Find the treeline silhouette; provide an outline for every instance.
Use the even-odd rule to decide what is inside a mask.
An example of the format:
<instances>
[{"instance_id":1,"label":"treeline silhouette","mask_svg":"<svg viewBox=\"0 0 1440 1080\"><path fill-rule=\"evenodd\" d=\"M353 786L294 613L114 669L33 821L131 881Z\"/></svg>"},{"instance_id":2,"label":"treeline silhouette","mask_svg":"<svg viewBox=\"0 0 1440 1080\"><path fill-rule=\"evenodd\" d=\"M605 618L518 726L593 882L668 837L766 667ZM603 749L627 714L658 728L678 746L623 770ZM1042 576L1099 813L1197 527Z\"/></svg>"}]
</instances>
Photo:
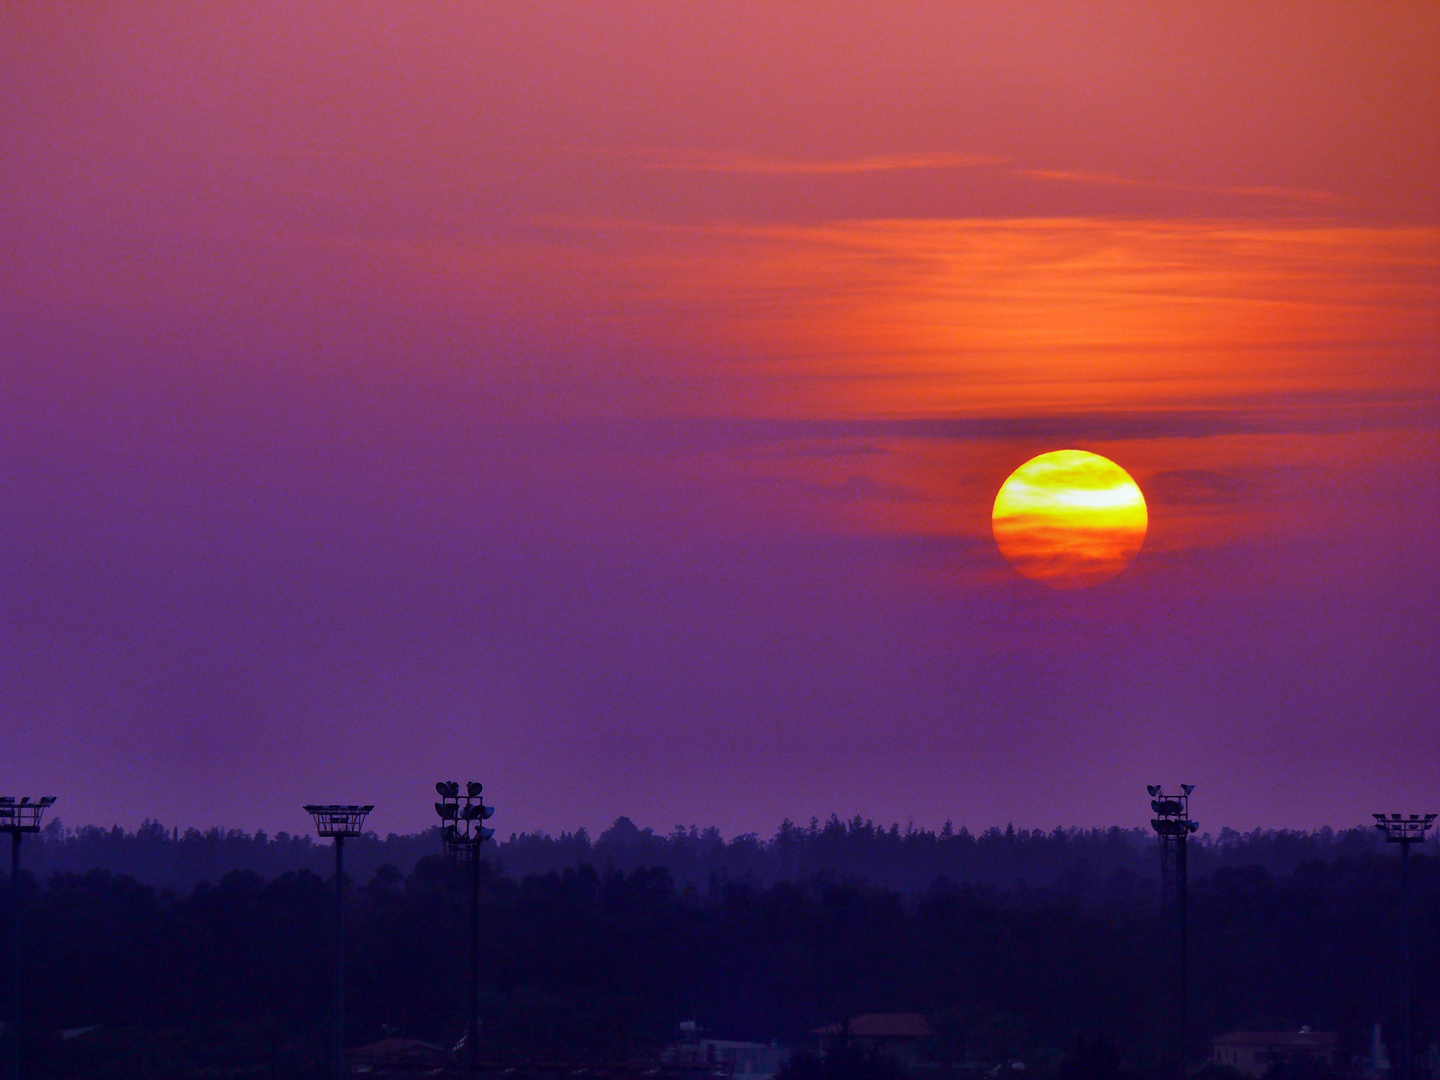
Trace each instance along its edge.
<instances>
[{"instance_id":1,"label":"treeline silhouette","mask_svg":"<svg viewBox=\"0 0 1440 1080\"><path fill-rule=\"evenodd\" d=\"M717 829L678 828L667 834L639 827L623 816L593 841L584 829L553 836L541 833L516 833L488 848L499 870L514 877L591 866L624 871L663 867L679 887L707 891L714 882L744 881L760 886L827 875L915 895L939 877L1007 888L1063 886L1074 895L1097 895L1111 889L1154 888L1156 839L1148 828L1025 830L1010 826L975 833L946 824L940 831L880 825L857 816L846 821L834 817L800 826L785 820L771 839L747 833L725 840ZM133 832L89 826L71 830L55 819L37 837L26 841L25 864L42 880L52 873L107 869L161 888L186 890L239 869L267 879L301 869L328 876L333 857L328 844L307 835L249 833L239 830L178 830L150 820ZM1226 828L1191 840L1191 869L1201 875L1222 867L1259 866L1281 875L1307 862L1362 855L1384 848L1383 839L1373 827L1344 830L1239 832ZM353 876L365 881L387 864L408 875L420 859L441 850L438 828L415 834L368 835L346 844L347 863Z\"/></svg>"},{"instance_id":2,"label":"treeline silhouette","mask_svg":"<svg viewBox=\"0 0 1440 1080\"><path fill-rule=\"evenodd\" d=\"M1051 883L997 886L935 874L924 888L904 891L849 879L831 865L814 875L766 883L709 863L705 885L681 883L667 868L572 867L515 877L487 862L482 879L483 1054L492 1063L631 1060L672 1039L681 1020L692 1019L718 1037L813 1043L812 1028L863 1012L912 1011L931 1016L937 1033L931 1053L949 1061L1025 1060L1033 1077L1064 1079L1067 1046L1115 1047L1118 1063L1138 1078L1157 1074L1169 1000L1151 866L1121 862L1108 882L1079 898L1073 862L1050 874ZM42 881L22 870L27 1076L107 1078L236 1075L321 1076L329 1007L330 883L310 869L286 870L268 879L241 869L181 891L156 887L108 870L54 872ZM1193 1052L1202 1053L1203 1037L1241 1026L1312 1026L1341 1032L1347 1055L1363 1051L1372 1022L1393 1020L1398 907L1398 858L1382 847L1314 834L1201 845L1212 864L1192 884ZM395 1033L453 1045L463 1028L467 897L442 856L421 857L408 874L388 865L349 886L349 1030L352 1046ZM1418 853L1411 861L1417 911L1415 1001L1418 1045L1433 1042L1440 1010L1435 946L1440 935L1440 864ZM1026 836L970 837L976 851L1012 844L1023 854L1005 872L1041 876L1028 848L1141 847L1126 833ZM1308 842L1329 853L1282 871L1224 864L1247 844L1278 859ZM905 838L845 826L842 834L905 847ZM656 840L675 852L681 837Z\"/></svg>"}]
</instances>

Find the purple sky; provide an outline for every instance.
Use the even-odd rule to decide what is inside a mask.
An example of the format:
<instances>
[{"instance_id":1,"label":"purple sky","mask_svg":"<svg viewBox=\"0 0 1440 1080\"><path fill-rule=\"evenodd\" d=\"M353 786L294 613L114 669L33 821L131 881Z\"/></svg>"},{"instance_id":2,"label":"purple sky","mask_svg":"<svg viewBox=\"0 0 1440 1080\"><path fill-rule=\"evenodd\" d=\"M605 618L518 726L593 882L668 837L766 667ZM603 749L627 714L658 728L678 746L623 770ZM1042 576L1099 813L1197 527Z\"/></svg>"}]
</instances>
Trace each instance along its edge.
<instances>
[{"instance_id":1,"label":"purple sky","mask_svg":"<svg viewBox=\"0 0 1440 1080\"><path fill-rule=\"evenodd\" d=\"M374 801L379 832L426 827L435 779L484 780L502 831L717 824L727 835L835 813L930 826L1143 824L1146 783L1194 783L1203 828L1352 826L1376 810L1440 810L1440 559L1439 17L1434 6L1259 4L1190 16L1165 3L1112 8L1056 4L760 6L685 4L485 12L441 5L7 6L0 18L0 366L0 792L57 795L64 822L308 829L305 801ZM1058 593L1013 575L989 538L989 506L1007 473L1035 453L1074 446L1106 454L1134 474L1150 504L1148 544L1124 575L1086 592Z\"/></svg>"}]
</instances>

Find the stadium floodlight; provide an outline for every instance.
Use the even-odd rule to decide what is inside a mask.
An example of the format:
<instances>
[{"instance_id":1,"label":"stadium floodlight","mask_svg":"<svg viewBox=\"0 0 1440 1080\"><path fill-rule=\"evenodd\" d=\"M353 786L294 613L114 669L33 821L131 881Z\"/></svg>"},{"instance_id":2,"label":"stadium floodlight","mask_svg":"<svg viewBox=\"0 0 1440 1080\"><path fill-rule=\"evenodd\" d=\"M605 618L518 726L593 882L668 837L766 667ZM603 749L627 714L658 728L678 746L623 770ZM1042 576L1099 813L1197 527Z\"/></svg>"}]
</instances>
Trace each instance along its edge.
<instances>
[{"instance_id":1,"label":"stadium floodlight","mask_svg":"<svg viewBox=\"0 0 1440 1080\"><path fill-rule=\"evenodd\" d=\"M335 889L334 910L332 1029L332 1080L344 1080L344 933L343 910L343 841L348 838L356 838L362 835L365 819L374 808L372 804L306 804L303 809L312 815L319 837L334 839L335 866L334 885Z\"/></svg>"},{"instance_id":2,"label":"stadium floodlight","mask_svg":"<svg viewBox=\"0 0 1440 1080\"><path fill-rule=\"evenodd\" d=\"M1411 1080L1414 1069L1411 1005L1412 987L1412 909L1409 867L1410 846L1425 841L1426 835L1438 816L1434 813L1403 815L1399 813L1375 813L1376 825L1384 833L1386 842L1400 844L1401 884L1400 894L1401 914L1401 956L1399 985L1399 1041L1396 1080Z\"/></svg>"},{"instance_id":3,"label":"stadium floodlight","mask_svg":"<svg viewBox=\"0 0 1440 1080\"><path fill-rule=\"evenodd\" d=\"M0 831L11 834L10 906L11 910L10 976L10 997L7 1030L11 1080L20 1080L20 1034L21 988L19 955L21 946L20 910L22 899L19 880L21 836L25 833L39 833L44 812L57 801L55 796L44 796L32 801L31 797L0 796Z\"/></svg>"},{"instance_id":4,"label":"stadium floodlight","mask_svg":"<svg viewBox=\"0 0 1440 1080\"><path fill-rule=\"evenodd\" d=\"M465 864L470 872L470 964L465 1043L467 1051L467 1080L475 1080L478 1058L479 910L479 855L482 845L493 838L495 830L482 824L495 814L495 807L483 802L483 784L475 781L466 782L463 795L457 781L441 781L434 785L442 800L433 805L441 822L441 837L452 864Z\"/></svg>"},{"instance_id":5,"label":"stadium floodlight","mask_svg":"<svg viewBox=\"0 0 1440 1080\"><path fill-rule=\"evenodd\" d=\"M40 831L42 818L46 810L56 802L56 796L46 796L33 800L29 797L16 798L12 796L0 797L0 832L9 832L12 836L12 848L18 846L19 836L24 833L35 833Z\"/></svg>"},{"instance_id":6,"label":"stadium floodlight","mask_svg":"<svg viewBox=\"0 0 1440 1080\"><path fill-rule=\"evenodd\" d=\"M1160 841L1162 889L1162 905L1173 950L1175 972L1173 978L1175 1026L1172 1033L1176 1051L1176 1066L1181 1077L1185 1077L1185 1056L1188 1043L1188 928L1187 895L1188 889L1187 838L1198 829L1198 823L1189 817L1189 800L1194 789L1194 784L1181 784L1179 794L1167 795L1160 785L1148 785L1146 789L1151 798L1152 826Z\"/></svg>"},{"instance_id":7,"label":"stadium floodlight","mask_svg":"<svg viewBox=\"0 0 1440 1080\"><path fill-rule=\"evenodd\" d=\"M359 837L362 833L365 818L374 809L373 805L321 804L308 804L304 808L314 819L318 835L323 838L334 838L338 839Z\"/></svg>"},{"instance_id":8,"label":"stadium floodlight","mask_svg":"<svg viewBox=\"0 0 1440 1080\"><path fill-rule=\"evenodd\" d=\"M1424 841L1426 832L1431 828L1437 817L1435 813L1402 815L1397 813L1389 815L1378 813L1373 815L1376 820L1376 827L1383 831L1387 842L1400 843L1406 851L1410 844Z\"/></svg>"}]
</instances>

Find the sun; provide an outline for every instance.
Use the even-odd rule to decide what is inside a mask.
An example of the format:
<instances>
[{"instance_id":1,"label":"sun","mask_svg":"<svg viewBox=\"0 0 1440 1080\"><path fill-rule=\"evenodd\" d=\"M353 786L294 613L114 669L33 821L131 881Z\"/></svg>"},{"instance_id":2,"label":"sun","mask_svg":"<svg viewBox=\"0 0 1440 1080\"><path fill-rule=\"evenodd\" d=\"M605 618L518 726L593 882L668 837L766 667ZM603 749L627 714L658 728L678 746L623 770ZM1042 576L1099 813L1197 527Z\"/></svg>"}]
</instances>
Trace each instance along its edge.
<instances>
[{"instance_id":1,"label":"sun","mask_svg":"<svg viewBox=\"0 0 1440 1080\"><path fill-rule=\"evenodd\" d=\"M991 525L999 551L1020 575L1059 589L1084 588L1115 577L1127 567L1143 545L1148 525L1148 511L1141 489L1123 468L1103 456L1073 448L1045 453L1026 461L1008 477L995 497Z\"/></svg>"}]
</instances>

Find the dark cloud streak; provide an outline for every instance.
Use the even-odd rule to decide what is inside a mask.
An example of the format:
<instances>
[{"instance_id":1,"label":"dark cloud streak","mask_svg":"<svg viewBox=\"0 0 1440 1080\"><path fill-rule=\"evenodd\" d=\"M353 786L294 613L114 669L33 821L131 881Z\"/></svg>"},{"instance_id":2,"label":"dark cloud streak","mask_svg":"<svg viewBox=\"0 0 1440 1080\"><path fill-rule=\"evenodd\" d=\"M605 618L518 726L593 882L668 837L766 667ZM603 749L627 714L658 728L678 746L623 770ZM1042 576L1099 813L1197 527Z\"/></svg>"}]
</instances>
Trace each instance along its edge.
<instances>
[{"instance_id":1,"label":"dark cloud streak","mask_svg":"<svg viewBox=\"0 0 1440 1080\"><path fill-rule=\"evenodd\" d=\"M1042 413L976 417L767 419L751 418L584 419L529 427L531 438L559 450L604 449L624 451L698 452L741 448L747 444L801 440L902 440L1032 442L1110 442L1163 439L1197 439L1244 435L1338 435L1365 432L1440 429L1440 401L1426 397L1384 396L1361 400L1349 395L1282 396L1239 404L1221 404L1209 408Z\"/></svg>"}]
</instances>

